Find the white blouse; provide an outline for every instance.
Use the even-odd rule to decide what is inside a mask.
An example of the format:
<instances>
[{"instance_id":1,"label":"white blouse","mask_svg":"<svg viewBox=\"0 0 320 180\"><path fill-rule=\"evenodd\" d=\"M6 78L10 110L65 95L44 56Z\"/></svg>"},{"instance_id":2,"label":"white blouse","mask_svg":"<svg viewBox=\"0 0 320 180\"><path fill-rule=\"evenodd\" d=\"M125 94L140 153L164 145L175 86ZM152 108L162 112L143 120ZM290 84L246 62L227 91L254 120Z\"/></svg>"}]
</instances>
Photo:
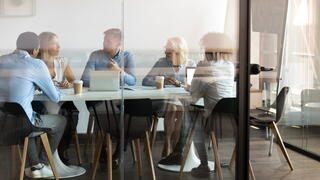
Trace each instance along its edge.
<instances>
[{"instance_id":1,"label":"white blouse","mask_svg":"<svg viewBox=\"0 0 320 180\"><path fill-rule=\"evenodd\" d=\"M54 59L54 65L55 77L52 79L58 82L60 82L64 80L65 80L65 78L64 73L66 69L69 64L69 60L68 62L67 58L62 57L58 57Z\"/></svg>"}]
</instances>

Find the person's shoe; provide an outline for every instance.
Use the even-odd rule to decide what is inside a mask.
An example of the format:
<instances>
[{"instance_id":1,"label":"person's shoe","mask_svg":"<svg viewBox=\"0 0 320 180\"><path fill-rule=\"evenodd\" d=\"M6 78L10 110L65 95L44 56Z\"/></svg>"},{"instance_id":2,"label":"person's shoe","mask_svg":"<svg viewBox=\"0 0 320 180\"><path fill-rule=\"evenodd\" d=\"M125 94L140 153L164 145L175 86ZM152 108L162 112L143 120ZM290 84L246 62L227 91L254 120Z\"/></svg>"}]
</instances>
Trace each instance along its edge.
<instances>
[{"instance_id":1,"label":"person's shoe","mask_svg":"<svg viewBox=\"0 0 320 180\"><path fill-rule=\"evenodd\" d=\"M170 155L164 158L159 161L159 164L164 165L181 165L182 159L182 155L181 153L177 153L173 152L174 153L168 154Z\"/></svg>"},{"instance_id":2,"label":"person's shoe","mask_svg":"<svg viewBox=\"0 0 320 180\"><path fill-rule=\"evenodd\" d=\"M52 177L54 176L52 171L50 167L45 165L42 163L38 163L38 164L31 167L25 169L25 173L27 177L34 178L47 178Z\"/></svg>"},{"instance_id":3,"label":"person's shoe","mask_svg":"<svg viewBox=\"0 0 320 180\"><path fill-rule=\"evenodd\" d=\"M208 165L201 164L197 167L192 169L191 171L191 175L198 178L208 178L210 175L210 170L208 166Z\"/></svg>"}]
</instances>

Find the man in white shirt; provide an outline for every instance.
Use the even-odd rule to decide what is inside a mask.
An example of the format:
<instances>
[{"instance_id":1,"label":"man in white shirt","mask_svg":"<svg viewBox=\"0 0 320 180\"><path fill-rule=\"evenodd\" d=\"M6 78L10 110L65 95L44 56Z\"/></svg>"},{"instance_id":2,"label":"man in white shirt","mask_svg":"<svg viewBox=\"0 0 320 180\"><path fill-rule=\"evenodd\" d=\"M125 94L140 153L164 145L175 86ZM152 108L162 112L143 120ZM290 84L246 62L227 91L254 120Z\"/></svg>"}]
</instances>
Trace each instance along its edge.
<instances>
[{"instance_id":1,"label":"man in white shirt","mask_svg":"<svg viewBox=\"0 0 320 180\"><path fill-rule=\"evenodd\" d=\"M211 112L219 100L226 97L232 97L233 93L234 75L235 71L234 64L230 61L233 55L232 41L227 35L219 33L207 33L201 40L205 53L205 60L199 62L198 64L191 84L190 91L193 103L197 101L201 98L204 98L204 111L201 118L197 119L196 128L194 136L194 142L200 158L201 163L199 167L192 169L191 174L197 177L208 177L210 170L208 166L208 160L206 152L204 138L205 140L205 132L201 122L202 118L206 119L210 118ZM186 127L188 122L184 122L182 126L179 141L175 147L174 151L170 155L159 162L160 164L169 165L180 165L181 163L183 149L186 143L188 129Z\"/></svg>"}]
</instances>

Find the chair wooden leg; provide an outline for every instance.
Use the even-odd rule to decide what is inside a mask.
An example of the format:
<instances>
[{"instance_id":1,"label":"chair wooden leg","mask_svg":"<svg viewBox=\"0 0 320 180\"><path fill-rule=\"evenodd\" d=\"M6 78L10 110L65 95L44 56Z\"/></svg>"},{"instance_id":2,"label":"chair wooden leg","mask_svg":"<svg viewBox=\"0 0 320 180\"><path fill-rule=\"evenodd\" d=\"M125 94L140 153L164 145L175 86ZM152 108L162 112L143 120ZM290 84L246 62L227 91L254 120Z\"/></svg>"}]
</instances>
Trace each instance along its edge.
<instances>
[{"instance_id":1,"label":"chair wooden leg","mask_svg":"<svg viewBox=\"0 0 320 180\"><path fill-rule=\"evenodd\" d=\"M42 134L40 136L45 150L48 157L49 163L53 172L53 174L56 180L60 179L59 178L58 176L60 175L57 174L57 170L53 160L52 152L49 144L48 138L46 133Z\"/></svg>"},{"instance_id":2,"label":"chair wooden leg","mask_svg":"<svg viewBox=\"0 0 320 180\"><path fill-rule=\"evenodd\" d=\"M75 130L74 133L75 140L76 150L77 155L78 159L78 164L81 165L82 163L81 155L80 148L79 140L77 130Z\"/></svg>"},{"instance_id":3,"label":"chair wooden leg","mask_svg":"<svg viewBox=\"0 0 320 180\"><path fill-rule=\"evenodd\" d=\"M215 164L215 169L217 173L220 180L224 179L223 178L222 172L220 164L220 159L218 149L217 142L217 138L216 140L215 134L214 132L210 132L211 142L212 140L212 146L214 154Z\"/></svg>"},{"instance_id":4,"label":"chair wooden leg","mask_svg":"<svg viewBox=\"0 0 320 180\"><path fill-rule=\"evenodd\" d=\"M231 169L235 161L236 155L236 147L235 147L232 154L229 165L229 169L230 167Z\"/></svg>"},{"instance_id":5,"label":"chair wooden leg","mask_svg":"<svg viewBox=\"0 0 320 180\"><path fill-rule=\"evenodd\" d=\"M270 127L275 135L279 144L280 148L282 152L290 167L291 171L294 169L292 163L285 147L281 136L278 129L277 125L276 125L274 121L270 126Z\"/></svg>"},{"instance_id":6,"label":"chair wooden leg","mask_svg":"<svg viewBox=\"0 0 320 180\"><path fill-rule=\"evenodd\" d=\"M91 179L94 180L96 175L97 167L98 169L99 159L100 157L103 144L104 140L103 142L103 138L98 144L96 148L95 149L93 164L93 171Z\"/></svg>"},{"instance_id":7,"label":"chair wooden leg","mask_svg":"<svg viewBox=\"0 0 320 180\"><path fill-rule=\"evenodd\" d=\"M155 117L153 123L153 125L150 139L151 147L150 146L151 150L152 151L156 138L158 123L158 117Z\"/></svg>"},{"instance_id":8,"label":"chair wooden leg","mask_svg":"<svg viewBox=\"0 0 320 180\"><path fill-rule=\"evenodd\" d=\"M107 158L108 158L107 162L108 176L108 180L112 180L112 144L111 137L109 133L106 134L107 148Z\"/></svg>"},{"instance_id":9,"label":"chair wooden leg","mask_svg":"<svg viewBox=\"0 0 320 180\"><path fill-rule=\"evenodd\" d=\"M137 162L139 177L142 177L143 174L142 169L142 165L141 154L140 143L140 139L136 139L134 140L135 142L135 146L137 153L136 152L137 158Z\"/></svg>"},{"instance_id":10,"label":"chair wooden leg","mask_svg":"<svg viewBox=\"0 0 320 180\"><path fill-rule=\"evenodd\" d=\"M19 179L22 180L23 180L24 176L25 165L26 161L27 152L29 139L27 136L24 140L24 144L22 157L20 169L20 175Z\"/></svg>"},{"instance_id":11,"label":"chair wooden leg","mask_svg":"<svg viewBox=\"0 0 320 180\"><path fill-rule=\"evenodd\" d=\"M150 166L152 173L153 180L156 180L155 171L153 162L152 151L150 145L149 137L149 133L147 132L145 132L145 138L146 152L147 156Z\"/></svg>"},{"instance_id":12,"label":"chair wooden leg","mask_svg":"<svg viewBox=\"0 0 320 180\"><path fill-rule=\"evenodd\" d=\"M133 139L131 142L131 147L132 155L134 163L138 162L137 161L137 155L136 154L135 143Z\"/></svg>"},{"instance_id":13,"label":"chair wooden leg","mask_svg":"<svg viewBox=\"0 0 320 180\"><path fill-rule=\"evenodd\" d=\"M250 159L249 161L249 173L252 179L252 180L256 180L253 170Z\"/></svg>"}]
</instances>

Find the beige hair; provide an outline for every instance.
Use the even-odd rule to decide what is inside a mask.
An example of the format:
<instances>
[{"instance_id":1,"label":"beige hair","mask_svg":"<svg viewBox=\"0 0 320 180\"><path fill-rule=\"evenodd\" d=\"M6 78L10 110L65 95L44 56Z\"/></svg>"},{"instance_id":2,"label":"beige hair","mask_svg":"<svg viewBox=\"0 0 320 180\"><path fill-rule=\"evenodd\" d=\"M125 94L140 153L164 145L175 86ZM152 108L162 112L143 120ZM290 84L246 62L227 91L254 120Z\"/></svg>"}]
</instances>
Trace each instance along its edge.
<instances>
[{"instance_id":1,"label":"beige hair","mask_svg":"<svg viewBox=\"0 0 320 180\"><path fill-rule=\"evenodd\" d=\"M207 59L210 60L217 60L221 59L226 60L230 60L232 59L234 54L236 51L234 47L235 47L235 45L231 38L226 34L222 33L215 33L211 32L204 35L201 39L200 43L206 54L207 53L212 53L213 59Z\"/></svg>"},{"instance_id":2,"label":"beige hair","mask_svg":"<svg viewBox=\"0 0 320 180\"><path fill-rule=\"evenodd\" d=\"M43 59L43 60L48 58L49 56L48 51L49 41L55 37L57 37L57 35L51 32L43 32L39 35L40 43L40 51L38 57L38 58Z\"/></svg>"},{"instance_id":3,"label":"beige hair","mask_svg":"<svg viewBox=\"0 0 320 180\"><path fill-rule=\"evenodd\" d=\"M188 58L188 47L186 42L184 38L180 37L172 37L168 39L168 42L171 42L173 47L173 49L177 54L179 64L185 64Z\"/></svg>"}]
</instances>

